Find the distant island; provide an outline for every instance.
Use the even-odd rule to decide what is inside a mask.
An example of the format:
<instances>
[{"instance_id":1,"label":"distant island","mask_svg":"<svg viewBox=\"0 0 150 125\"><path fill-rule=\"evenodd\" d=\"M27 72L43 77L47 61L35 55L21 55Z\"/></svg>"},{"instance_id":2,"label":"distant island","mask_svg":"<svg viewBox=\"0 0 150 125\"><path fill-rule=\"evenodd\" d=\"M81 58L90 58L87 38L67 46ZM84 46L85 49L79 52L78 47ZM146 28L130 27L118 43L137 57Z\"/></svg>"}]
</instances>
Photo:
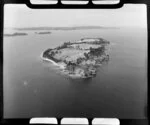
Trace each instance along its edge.
<instances>
[{"instance_id":1,"label":"distant island","mask_svg":"<svg viewBox=\"0 0 150 125\"><path fill-rule=\"evenodd\" d=\"M59 46L55 48L51 49L51 48L44 51L42 55L42 59L52 62L55 65L59 66L63 70L65 74L73 78L90 78L95 76L97 71L97 68L104 62L109 60L109 56L107 53L107 49L110 42L101 38L84 38L80 40L75 42L66 42Z\"/></svg>"},{"instance_id":2,"label":"distant island","mask_svg":"<svg viewBox=\"0 0 150 125\"><path fill-rule=\"evenodd\" d=\"M15 32L17 33L8 34L4 34L4 36L9 36L7 37L12 36L20 36L29 35L26 33L19 33Z\"/></svg>"},{"instance_id":3,"label":"distant island","mask_svg":"<svg viewBox=\"0 0 150 125\"><path fill-rule=\"evenodd\" d=\"M71 27L30 27L18 28L14 28L12 29L19 30L77 30L92 29L113 29L111 28L116 29L118 29L118 27L110 27L96 26L73 26Z\"/></svg>"},{"instance_id":4,"label":"distant island","mask_svg":"<svg viewBox=\"0 0 150 125\"><path fill-rule=\"evenodd\" d=\"M35 34L51 34L51 32L44 31L46 32L42 31L44 32L35 32Z\"/></svg>"}]
</instances>

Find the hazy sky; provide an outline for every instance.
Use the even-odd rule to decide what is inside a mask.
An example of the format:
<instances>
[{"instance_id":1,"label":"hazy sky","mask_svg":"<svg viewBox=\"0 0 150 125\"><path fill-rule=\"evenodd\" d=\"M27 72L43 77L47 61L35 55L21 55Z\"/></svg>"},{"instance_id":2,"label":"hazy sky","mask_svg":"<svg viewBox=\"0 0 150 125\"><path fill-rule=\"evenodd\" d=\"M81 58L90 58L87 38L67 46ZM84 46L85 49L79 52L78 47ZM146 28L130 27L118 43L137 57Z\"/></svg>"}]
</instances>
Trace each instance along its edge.
<instances>
[{"instance_id":1,"label":"hazy sky","mask_svg":"<svg viewBox=\"0 0 150 125\"><path fill-rule=\"evenodd\" d=\"M142 4L127 4L122 7L123 8L117 9L31 9L29 8L25 5L13 5L9 4L4 6L4 24L5 28L8 27L34 27L53 26L53 27L60 26L101 26L120 27L146 27L146 18L146 5Z\"/></svg>"}]
</instances>

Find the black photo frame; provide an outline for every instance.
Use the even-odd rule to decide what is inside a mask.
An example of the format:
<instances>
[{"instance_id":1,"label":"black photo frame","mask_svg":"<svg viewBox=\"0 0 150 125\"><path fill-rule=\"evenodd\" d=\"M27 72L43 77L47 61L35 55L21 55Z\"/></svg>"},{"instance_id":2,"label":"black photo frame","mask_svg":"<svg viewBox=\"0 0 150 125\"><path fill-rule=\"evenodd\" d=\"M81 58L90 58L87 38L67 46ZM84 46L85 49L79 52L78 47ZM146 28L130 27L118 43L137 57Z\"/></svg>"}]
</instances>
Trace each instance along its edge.
<instances>
[{"instance_id":1,"label":"black photo frame","mask_svg":"<svg viewBox=\"0 0 150 125\"><path fill-rule=\"evenodd\" d=\"M149 25L150 19L149 19L150 1L148 0L120 0L120 2L118 4L114 5L98 5L92 4L92 0L89 0L89 3L85 5L67 5L61 4L61 0L58 0L58 3L54 5L32 5L30 2L30 0L1 0L0 3L0 41L0 124L8 125L9 124L24 125L28 125L30 119L4 119L3 116L3 29L4 19L3 21L4 15L4 5L7 4L26 4L29 8L36 9L61 9L59 8L64 9L115 9L120 8L124 5L123 4L129 3L136 4L146 4L147 6L147 22L148 22L147 26L148 38L148 43L149 41L149 31L150 33ZM148 120L149 112L149 105L146 110L145 108L145 114L147 117L147 119L119 119L120 121L120 125L148 125L149 118ZM88 118L89 124L92 125L92 119L94 118ZM150 81L148 80L149 72L149 66L147 65L148 68L147 81ZM57 118L58 123L59 125L62 118ZM149 42L148 45L149 47ZM148 56L149 58L149 55ZM148 87L149 89L149 86ZM149 94L149 91L148 92ZM149 100L148 101L149 103Z\"/></svg>"}]
</instances>

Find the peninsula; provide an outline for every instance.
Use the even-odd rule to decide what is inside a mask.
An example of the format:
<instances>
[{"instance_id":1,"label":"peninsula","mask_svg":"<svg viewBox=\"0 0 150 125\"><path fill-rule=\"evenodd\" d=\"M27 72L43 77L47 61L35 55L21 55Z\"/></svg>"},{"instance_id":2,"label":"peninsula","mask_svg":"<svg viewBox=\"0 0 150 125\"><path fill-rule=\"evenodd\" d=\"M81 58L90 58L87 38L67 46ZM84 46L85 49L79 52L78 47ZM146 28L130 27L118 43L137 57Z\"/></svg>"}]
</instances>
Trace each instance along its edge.
<instances>
[{"instance_id":1,"label":"peninsula","mask_svg":"<svg viewBox=\"0 0 150 125\"><path fill-rule=\"evenodd\" d=\"M97 71L97 69L104 61L108 61L109 57L109 56L107 53L107 49L110 42L101 38L84 38L80 40L75 42L66 42L59 46L55 48L51 49L47 49L47 50L43 52L42 57L43 59L51 62L55 65L59 66L64 72L67 75L74 78L90 78L95 76Z\"/></svg>"}]
</instances>

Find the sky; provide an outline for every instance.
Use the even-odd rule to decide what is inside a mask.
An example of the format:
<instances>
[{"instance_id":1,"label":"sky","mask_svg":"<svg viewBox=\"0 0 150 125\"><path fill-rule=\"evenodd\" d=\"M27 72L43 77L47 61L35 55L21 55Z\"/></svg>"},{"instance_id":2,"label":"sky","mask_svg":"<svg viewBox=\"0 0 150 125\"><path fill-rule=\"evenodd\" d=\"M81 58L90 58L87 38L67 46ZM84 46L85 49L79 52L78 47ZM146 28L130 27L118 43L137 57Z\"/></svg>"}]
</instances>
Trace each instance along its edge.
<instances>
[{"instance_id":1,"label":"sky","mask_svg":"<svg viewBox=\"0 0 150 125\"><path fill-rule=\"evenodd\" d=\"M147 9L145 4L125 4L122 8L116 9L31 9L26 6L27 5L16 4L18 5L12 4L8 4L4 6L4 27L7 28L12 27L16 28L31 27L57 27L62 26L60 27L71 26L96 26L117 27L142 27L142 28L147 26L147 20L146 13Z\"/></svg>"}]
</instances>

